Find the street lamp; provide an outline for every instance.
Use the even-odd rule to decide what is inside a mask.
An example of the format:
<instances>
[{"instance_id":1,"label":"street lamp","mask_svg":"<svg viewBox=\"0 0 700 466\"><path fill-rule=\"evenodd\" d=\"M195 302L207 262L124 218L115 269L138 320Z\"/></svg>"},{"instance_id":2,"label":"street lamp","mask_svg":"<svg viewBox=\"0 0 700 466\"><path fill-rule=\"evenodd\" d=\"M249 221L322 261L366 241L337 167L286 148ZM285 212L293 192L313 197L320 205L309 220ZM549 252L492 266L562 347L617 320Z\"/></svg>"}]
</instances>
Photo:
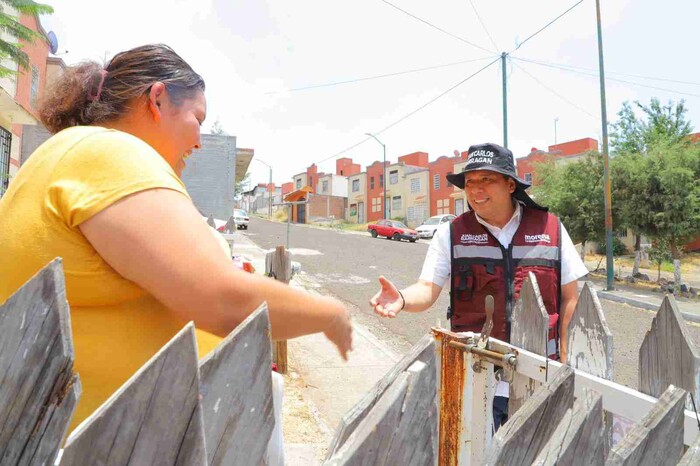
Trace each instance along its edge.
<instances>
[{"instance_id":1,"label":"street lamp","mask_svg":"<svg viewBox=\"0 0 700 466\"><path fill-rule=\"evenodd\" d=\"M269 180L268 189L267 187L269 201L268 212L268 218L271 219L272 213L272 196L270 193L269 188L270 190L270 185L272 185L272 168L270 165L263 161L259 159L253 159L263 164L269 168Z\"/></svg>"},{"instance_id":2,"label":"street lamp","mask_svg":"<svg viewBox=\"0 0 700 466\"><path fill-rule=\"evenodd\" d=\"M383 173L382 178L383 176L383 186L382 186L384 194L383 197L383 210L384 218L388 220L387 213L387 199L386 201L387 193L387 188L386 165L386 148L385 144L380 141L377 137L370 133L364 133L374 139L383 146L383 170L382 168Z\"/></svg>"}]
</instances>

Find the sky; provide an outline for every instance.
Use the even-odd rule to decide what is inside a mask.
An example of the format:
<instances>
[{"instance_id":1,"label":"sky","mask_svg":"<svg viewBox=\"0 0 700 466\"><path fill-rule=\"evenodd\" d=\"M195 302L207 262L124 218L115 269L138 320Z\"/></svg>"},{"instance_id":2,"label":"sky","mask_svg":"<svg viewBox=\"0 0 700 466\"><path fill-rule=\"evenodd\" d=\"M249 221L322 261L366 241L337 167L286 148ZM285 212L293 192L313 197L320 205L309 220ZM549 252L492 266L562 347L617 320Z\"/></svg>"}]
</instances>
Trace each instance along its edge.
<instances>
[{"instance_id":1,"label":"sky","mask_svg":"<svg viewBox=\"0 0 700 466\"><path fill-rule=\"evenodd\" d=\"M237 137L237 147L254 148L256 158L273 167L273 181L280 185L316 162L320 171L334 172L336 157L350 157L364 168L382 157L382 147L364 133L373 133L386 145L388 161L416 151L429 152L431 161L483 142L503 143L503 115L501 53L507 51L508 146L517 158L527 155L531 148L545 149L556 143L588 137L601 140L602 132L595 0L585 0L543 30L544 26L576 4L579 0L345 0L123 0L117 3L104 1L45 0L56 12L41 19L45 29L55 31L59 44L57 54L69 65L85 60L104 62L117 52L148 43L167 43L206 80L207 119L202 130L207 133L217 119L226 132ZM601 0L608 121L614 123L623 101L686 100L688 118L700 132L700 62L697 58L699 3L685 0ZM268 166L254 160L249 167L252 183L268 182Z\"/></svg>"}]
</instances>

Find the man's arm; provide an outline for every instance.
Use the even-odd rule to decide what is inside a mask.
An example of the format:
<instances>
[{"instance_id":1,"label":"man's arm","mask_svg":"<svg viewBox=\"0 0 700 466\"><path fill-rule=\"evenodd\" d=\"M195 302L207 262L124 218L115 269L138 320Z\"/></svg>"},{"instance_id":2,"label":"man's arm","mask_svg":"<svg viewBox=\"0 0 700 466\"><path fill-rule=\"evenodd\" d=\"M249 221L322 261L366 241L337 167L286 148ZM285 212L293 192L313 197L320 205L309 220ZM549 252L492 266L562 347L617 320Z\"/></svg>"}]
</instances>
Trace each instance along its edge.
<instances>
[{"instance_id":1,"label":"man's arm","mask_svg":"<svg viewBox=\"0 0 700 466\"><path fill-rule=\"evenodd\" d=\"M568 355L567 341L568 335L568 328L576 306L578 297L578 288L577 281L575 280L562 286L562 299L560 315L560 355L562 363L566 363Z\"/></svg>"},{"instance_id":2,"label":"man's arm","mask_svg":"<svg viewBox=\"0 0 700 466\"><path fill-rule=\"evenodd\" d=\"M437 299L443 287L428 281L421 280L399 292L393 283L382 276L379 279L381 287L380 291L370 300L370 304L378 315L385 317L395 317L398 313L403 311L416 313L421 312L431 307Z\"/></svg>"}]
</instances>

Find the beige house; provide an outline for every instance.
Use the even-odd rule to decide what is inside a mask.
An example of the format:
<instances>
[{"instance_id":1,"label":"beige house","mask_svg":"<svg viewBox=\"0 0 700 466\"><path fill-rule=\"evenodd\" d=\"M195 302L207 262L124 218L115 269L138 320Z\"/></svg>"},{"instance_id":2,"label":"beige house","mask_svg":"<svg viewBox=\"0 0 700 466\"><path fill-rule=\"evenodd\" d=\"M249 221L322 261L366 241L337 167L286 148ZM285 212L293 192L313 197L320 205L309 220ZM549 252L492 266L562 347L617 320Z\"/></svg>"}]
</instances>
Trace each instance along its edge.
<instances>
[{"instance_id":1,"label":"beige house","mask_svg":"<svg viewBox=\"0 0 700 466\"><path fill-rule=\"evenodd\" d=\"M348 223L353 223L362 224L367 222L367 175L365 171L357 174L347 177L348 183L347 189L348 207L346 219Z\"/></svg>"},{"instance_id":2,"label":"beige house","mask_svg":"<svg viewBox=\"0 0 700 466\"><path fill-rule=\"evenodd\" d=\"M406 215L405 216L407 226L414 228L420 225L429 217L430 211L429 185L430 171L426 168L420 168L416 170L411 170L405 175L403 184L404 186L404 202Z\"/></svg>"},{"instance_id":3,"label":"beige house","mask_svg":"<svg viewBox=\"0 0 700 466\"><path fill-rule=\"evenodd\" d=\"M465 191L453 185L454 192L449 196L454 200L455 208L454 215L458 216L465 212L468 208ZM461 173L466 165L467 161L463 161L455 164L454 167L453 173ZM443 213L450 213L448 210ZM449 203L448 206L449 209Z\"/></svg>"},{"instance_id":4,"label":"beige house","mask_svg":"<svg viewBox=\"0 0 700 466\"><path fill-rule=\"evenodd\" d=\"M302 173L295 175L294 174L293 181L294 185L293 186L293 190L297 190L301 189L306 186L308 186L308 177L306 172L302 172Z\"/></svg>"}]
</instances>

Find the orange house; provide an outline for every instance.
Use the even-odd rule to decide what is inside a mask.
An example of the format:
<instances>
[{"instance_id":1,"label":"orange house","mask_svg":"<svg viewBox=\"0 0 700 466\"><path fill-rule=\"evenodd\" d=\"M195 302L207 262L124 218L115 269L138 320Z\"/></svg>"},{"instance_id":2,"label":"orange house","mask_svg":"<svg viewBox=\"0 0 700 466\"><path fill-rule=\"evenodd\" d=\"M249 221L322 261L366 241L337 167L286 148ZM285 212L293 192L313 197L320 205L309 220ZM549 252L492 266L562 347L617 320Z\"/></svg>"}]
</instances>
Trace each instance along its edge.
<instances>
[{"instance_id":1,"label":"orange house","mask_svg":"<svg viewBox=\"0 0 700 466\"><path fill-rule=\"evenodd\" d=\"M390 207L386 205L386 201L382 201L385 197L384 188L384 165L381 161L376 161L366 169L367 177L367 222L373 222L384 218L385 207L388 216ZM386 161L386 168L391 164Z\"/></svg>"},{"instance_id":2,"label":"orange house","mask_svg":"<svg viewBox=\"0 0 700 466\"><path fill-rule=\"evenodd\" d=\"M430 194L430 216L445 214L455 214L455 206L453 197L454 189L453 185L447 181L446 176L454 172L454 165L466 159L467 152L463 152L461 155L449 157L445 155L430 163L430 170L428 190Z\"/></svg>"}]
</instances>

